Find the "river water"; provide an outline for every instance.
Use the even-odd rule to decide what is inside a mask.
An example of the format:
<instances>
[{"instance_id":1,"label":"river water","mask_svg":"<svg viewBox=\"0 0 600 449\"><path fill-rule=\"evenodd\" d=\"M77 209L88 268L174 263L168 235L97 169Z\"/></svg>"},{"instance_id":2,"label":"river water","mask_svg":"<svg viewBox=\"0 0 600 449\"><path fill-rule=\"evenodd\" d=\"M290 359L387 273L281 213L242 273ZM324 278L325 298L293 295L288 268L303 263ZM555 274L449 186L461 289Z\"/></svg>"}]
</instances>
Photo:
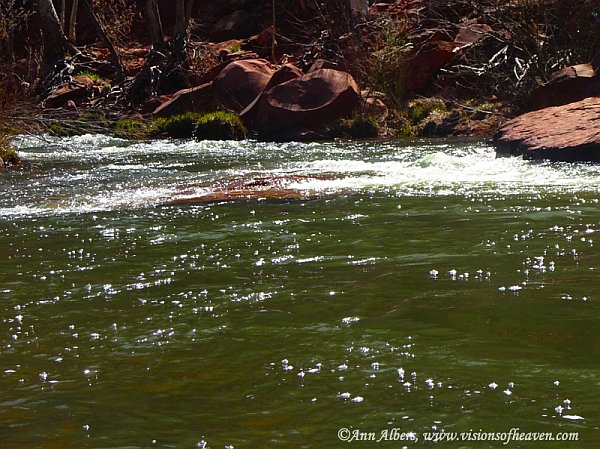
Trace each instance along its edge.
<instances>
[{"instance_id":1,"label":"river water","mask_svg":"<svg viewBox=\"0 0 600 449\"><path fill-rule=\"evenodd\" d=\"M439 141L339 142L322 144L167 141L133 143L102 136L83 136L66 139L21 138L17 143L28 168L0 173L0 447L5 448L339 448L438 448L594 448L600 440L600 291L597 283L600 255L596 240L600 221L600 166L499 159L486 143ZM168 203L212 192L217 182L292 176L284 187L305 198ZM525 432L576 433L579 441L538 443L474 441L427 443L423 432L507 432L516 427ZM390 438L379 441L359 441L388 429ZM409 433L407 441L391 441L392 429ZM344 442L346 428L355 441Z\"/></svg>"}]
</instances>

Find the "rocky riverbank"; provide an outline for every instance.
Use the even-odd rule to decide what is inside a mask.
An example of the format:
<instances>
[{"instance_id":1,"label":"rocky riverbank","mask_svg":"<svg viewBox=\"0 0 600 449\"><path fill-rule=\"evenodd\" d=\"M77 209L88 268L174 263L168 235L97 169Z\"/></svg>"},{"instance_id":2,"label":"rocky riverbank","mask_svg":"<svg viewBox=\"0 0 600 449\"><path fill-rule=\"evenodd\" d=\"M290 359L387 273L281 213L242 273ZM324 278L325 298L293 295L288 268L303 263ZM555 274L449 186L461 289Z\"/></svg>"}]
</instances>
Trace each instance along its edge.
<instances>
[{"instance_id":1,"label":"rocky riverbank","mask_svg":"<svg viewBox=\"0 0 600 449\"><path fill-rule=\"evenodd\" d=\"M225 1L214 4L186 1L160 1L143 2L119 0L129 9L119 14L95 3L78 15L78 26L66 33L66 22L56 23L61 2L41 2L56 11L54 15L40 10L26 11L21 23L46 29L53 25L62 52L45 53L42 62L36 63L14 44L38 44L47 49L49 32L42 41L15 25L11 32L12 52L1 79L5 93L11 89L34 104L35 113L17 119L36 122L42 130L61 135L100 130L131 138L148 138L156 136L211 138L255 138L265 140L320 140L334 138L491 136L497 133L498 152L544 158L556 153L530 143L545 137L559 145L556 135L534 126L538 120L550 122L541 111L504 123L526 110L541 109L554 117L554 130L561 129L563 121L580 122L573 129L593 126L589 107L568 106L563 113L545 108L560 107L599 94L598 57L588 64L569 65L595 53L600 29L593 4L585 0L578 1L588 10L565 10L565 5L555 0L498 3L494 2L404 0L371 2L333 2L280 5L265 1ZM211 122L212 132L197 132L199 122ZM583 136L577 145L596 145ZM571 128L564 128L563 134L573 134ZM65 2L68 12L74 2Z\"/></svg>"}]
</instances>

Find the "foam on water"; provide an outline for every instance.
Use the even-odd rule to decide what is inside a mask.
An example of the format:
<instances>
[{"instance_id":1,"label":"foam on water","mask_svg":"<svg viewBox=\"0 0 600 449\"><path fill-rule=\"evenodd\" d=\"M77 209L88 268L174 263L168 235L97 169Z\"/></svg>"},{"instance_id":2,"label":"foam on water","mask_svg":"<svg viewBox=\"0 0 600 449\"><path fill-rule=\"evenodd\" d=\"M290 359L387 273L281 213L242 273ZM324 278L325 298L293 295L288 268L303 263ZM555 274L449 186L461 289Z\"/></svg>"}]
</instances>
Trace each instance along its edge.
<instances>
[{"instance_id":1,"label":"foam on water","mask_svg":"<svg viewBox=\"0 0 600 449\"><path fill-rule=\"evenodd\" d=\"M517 158L496 158L492 148L483 145L467 147L459 154L451 154L440 151L413 148L404 150L405 156L385 161L362 161L342 159L334 160L319 160L302 165L296 164L292 167L305 173L334 174L341 177L333 180L321 180L292 184L291 188L325 190L389 188L397 189L400 194L411 195L433 194L440 195L463 194L478 192L496 193L504 195L538 192L541 187L548 190L576 190L596 191L598 187L590 186L589 179L600 174L600 168L593 165L581 164L571 165L555 163L527 161Z\"/></svg>"},{"instance_id":2,"label":"foam on water","mask_svg":"<svg viewBox=\"0 0 600 449\"><path fill-rule=\"evenodd\" d=\"M496 158L492 148L484 143L411 142L325 143L321 144L234 142L199 142L188 140L171 140L130 143L124 140L100 135L84 135L62 139L51 137L38 138L22 137L16 143L23 158L30 163L31 169L4 175L11 184L0 196L0 216L31 216L47 214L80 213L152 206L176 197L184 198L209 193L211 184L263 177L309 176L300 180L294 179L285 185L286 189L327 194L341 194L382 191L404 196L487 195L537 194L541 192L598 191L597 185L589 180L600 175L600 167L592 164L567 164L525 161L518 158Z\"/></svg>"}]
</instances>

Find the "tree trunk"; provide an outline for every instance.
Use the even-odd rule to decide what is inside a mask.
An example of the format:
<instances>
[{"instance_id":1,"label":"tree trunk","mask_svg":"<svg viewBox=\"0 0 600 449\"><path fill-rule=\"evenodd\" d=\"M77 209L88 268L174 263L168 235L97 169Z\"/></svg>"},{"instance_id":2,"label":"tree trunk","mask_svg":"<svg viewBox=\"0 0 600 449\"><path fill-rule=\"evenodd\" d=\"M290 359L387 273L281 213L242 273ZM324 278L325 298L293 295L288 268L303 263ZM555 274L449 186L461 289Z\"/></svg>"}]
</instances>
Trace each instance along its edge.
<instances>
[{"instance_id":1,"label":"tree trunk","mask_svg":"<svg viewBox=\"0 0 600 449\"><path fill-rule=\"evenodd\" d=\"M275 53L275 49L277 44L276 37L277 28L276 17L276 4L275 0L272 0L272 31L271 54L271 62L276 63Z\"/></svg>"},{"instance_id":2,"label":"tree trunk","mask_svg":"<svg viewBox=\"0 0 600 449\"><path fill-rule=\"evenodd\" d=\"M63 33L65 29L67 24L66 23L66 0L61 0L61 11L60 22L62 29L63 27Z\"/></svg>"},{"instance_id":3,"label":"tree trunk","mask_svg":"<svg viewBox=\"0 0 600 449\"><path fill-rule=\"evenodd\" d=\"M78 4L78 0L73 0L72 5L69 22L68 33L69 39L71 43L76 44L76 26L77 16Z\"/></svg>"},{"instance_id":4,"label":"tree trunk","mask_svg":"<svg viewBox=\"0 0 600 449\"><path fill-rule=\"evenodd\" d=\"M163 85L179 89L187 86L187 80L189 68L188 47L188 34L187 34L194 2L194 0L176 0L176 23L174 29L174 35L172 41L171 51L167 59L161 78Z\"/></svg>"},{"instance_id":5,"label":"tree trunk","mask_svg":"<svg viewBox=\"0 0 600 449\"><path fill-rule=\"evenodd\" d=\"M187 0L186 11L185 10L186 18L185 26L186 32L189 25L193 11L194 6L195 4L195 0Z\"/></svg>"},{"instance_id":6,"label":"tree trunk","mask_svg":"<svg viewBox=\"0 0 600 449\"><path fill-rule=\"evenodd\" d=\"M111 62L115 67L117 74L118 79L121 80L124 78L124 69L118 53L107 33L104 27L99 20L93 9L93 7L90 0L82 0L83 4L87 9L90 14L90 17L97 31L104 42L107 46L110 53L110 58Z\"/></svg>"},{"instance_id":7,"label":"tree trunk","mask_svg":"<svg viewBox=\"0 0 600 449\"><path fill-rule=\"evenodd\" d=\"M153 47L156 50L161 50L164 45L164 36L157 3L156 4L156 0L148 0L147 5L148 21L150 29Z\"/></svg>"},{"instance_id":8,"label":"tree trunk","mask_svg":"<svg viewBox=\"0 0 600 449\"><path fill-rule=\"evenodd\" d=\"M12 62L13 64L15 60L14 49L14 33L13 29L9 29L7 33L6 40L6 49L5 47L7 58L8 56L8 60L7 62L12 65Z\"/></svg>"},{"instance_id":9,"label":"tree trunk","mask_svg":"<svg viewBox=\"0 0 600 449\"><path fill-rule=\"evenodd\" d=\"M176 0L176 21L173 34L173 51L171 55L171 60L184 66L187 64L187 48L188 38L187 34L194 2L194 0Z\"/></svg>"},{"instance_id":10,"label":"tree trunk","mask_svg":"<svg viewBox=\"0 0 600 449\"><path fill-rule=\"evenodd\" d=\"M187 34L187 30L189 25L194 4L194 0L176 0L176 21L174 31L174 37L178 37Z\"/></svg>"},{"instance_id":11,"label":"tree trunk","mask_svg":"<svg viewBox=\"0 0 600 449\"><path fill-rule=\"evenodd\" d=\"M185 30L185 24L184 26L185 18L185 0L176 0L176 20L174 32L174 36L178 36L182 34Z\"/></svg>"},{"instance_id":12,"label":"tree trunk","mask_svg":"<svg viewBox=\"0 0 600 449\"><path fill-rule=\"evenodd\" d=\"M43 38L44 52L44 58L48 61L55 61L63 58L70 48L68 41L65 36L61 27L57 13L51 0L37 0L36 5L36 10L40 23Z\"/></svg>"}]
</instances>

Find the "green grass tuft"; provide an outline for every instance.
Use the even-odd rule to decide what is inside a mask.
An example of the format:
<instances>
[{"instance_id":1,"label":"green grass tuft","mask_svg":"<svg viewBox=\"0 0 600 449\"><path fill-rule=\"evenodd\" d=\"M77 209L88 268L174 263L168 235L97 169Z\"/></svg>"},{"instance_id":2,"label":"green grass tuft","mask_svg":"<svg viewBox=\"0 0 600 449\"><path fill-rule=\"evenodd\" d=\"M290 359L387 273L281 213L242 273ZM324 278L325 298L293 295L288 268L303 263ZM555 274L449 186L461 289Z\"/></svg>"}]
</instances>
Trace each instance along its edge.
<instances>
[{"instance_id":1,"label":"green grass tuft","mask_svg":"<svg viewBox=\"0 0 600 449\"><path fill-rule=\"evenodd\" d=\"M91 79L91 80L95 82L99 82L102 80L100 76L96 73L91 71L91 70L86 69L77 72L72 76L77 77L87 77Z\"/></svg>"},{"instance_id":2,"label":"green grass tuft","mask_svg":"<svg viewBox=\"0 0 600 449\"><path fill-rule=\"evenodd\" d=\"M55 136L60 137L69 137L73 135L72 130L69 129L61 124L57 123L51 123L48 128L49 132Z\"/></svg>"},{"instance_id":3,"label":"green grass tuft","mask_svg":"<svg viewBox=\"0 0 600 449\"><path fill-rule=\"evenodd\" d=\"M244 139L247 134L247 130L237 115L233 113L220 111L218 112L204 114L191 112L166 118L159 118L154 121L149 132L154 137L187 138L195 137L200 140L237 140Z\"/></svg>"},{"instance_id":4,"label":"green grass tuft","mask_svg":"<svg viewBox=\"0 0 600 449\"><path fill-rule=\"evenodd\" d=\"M417 131L414 124L410 120L403 116L400 116L400 122L398 128L394 130L393 136L397 138L411 138L417 136Z\"/></svg>"},{"instance_id":5,"label":"green grass tuft","mask_svg":"<svg viewBox=\"0 0 600 449\"><path fill-rule=\"evenodd\" d=\"M235 113L219 111L212 113L206 114L199 119L196 124L195 137L200 140L241 140L247 137L247 130L241 120Z\"/></svg>"},{"instance_id":6,"label":"green grass tuft","mask_svg":"<svg viewBox=\"0 0 600 449\"><path fill-rule=\"evenodd\" d=\"M409 120L415 125L425 119L434 112L444 113L449 112L443 100L438 98L420 98L409 102L408 105L407 115Z\"/></svg>"},{"instance_id":7,"label":"green grass tuft","mask_svg":"<svg viewBox=\"0 0 600 449\"><path fill-rule=\"evenodd\" d=\"M98 113L83 113L75 117L67 117L59 122L55 120L53 123L49 124L47 128L50 133L58 137L68 137L86 134L107 133L111 133L112 127L105 115Z\"/></svg>"},{"instance_id":8,"label":"green grass tuft","mask_svg":"<svg viewBox=\"0 0 600 449\"><path fill-rule=\"evenodd\" d=\"M385 94L387 104L397 110L401 110L405 104L406 88L406 78L409 70L412 45L409 36L409 27L406 20L397 20L390 17L383 20L375 30L374 42L370 58L366 81L372 88Z\"/></svg>"},{"instance_id":9,"label":"green grass tuft","mask_svg":"<svg viewBox=\"0 0 600 449\"><path fill-rule=\"evenodd\" d=\"M240 43L236 43L232 45L228 48L228 51L231 53L239 52L241 49L241 45Z\"/></svg>"},{"instance_id":10,"label":"green grass tuft","mask_svg":"<svg viewBox=\"0 0 600 449\"><path fill-rule=\"evenodd\" d=\"M196 123L203 117L203 114L189 112L184 114L176 115L166 118L157 119L152 125L151 134L157 137L186 138L193 138L196 127Z\"/></svg>"},{"instance_id":11,"label":"green grass tuft","mask_svg":"<svg viewBox=\"0 0 600 449\"><path fill-rule=\"evenodd\" d=\"M148 138L151 129L146 123L140 120L134 119L125 118L118 121L115 126L115 136L128 139L134 139L136 140Z\"/></svg>"}]
</instances>

